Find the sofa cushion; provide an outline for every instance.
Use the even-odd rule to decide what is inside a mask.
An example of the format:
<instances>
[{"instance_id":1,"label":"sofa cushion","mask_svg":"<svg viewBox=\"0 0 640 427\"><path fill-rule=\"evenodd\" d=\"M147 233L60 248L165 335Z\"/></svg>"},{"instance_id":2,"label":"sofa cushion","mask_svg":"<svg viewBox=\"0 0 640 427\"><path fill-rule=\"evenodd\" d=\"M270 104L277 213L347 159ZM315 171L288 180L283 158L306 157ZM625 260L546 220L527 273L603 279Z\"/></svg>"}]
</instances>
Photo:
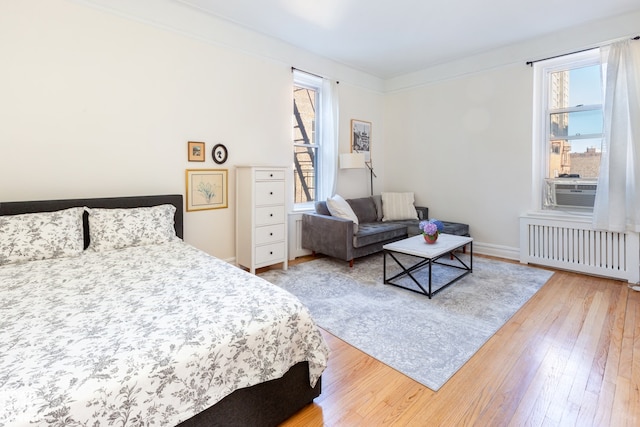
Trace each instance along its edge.
<instances>
[{"instance_id":1,"label":"sofa cushion","mask_svg":"<svg viewBox=\"0 0 640 427\"><path fill-rule=\"evenodd\" d=\"M381 194L382 200L382 204L383 216L382 221L389 221L413 219L419 219L414 204L414 192L395 193L389 192L384 192Z\"/></svg>"},{"instance_id":2,"label":"sofa cushion","mask_svg":"<svg viewBox=\"0 0 640 427\"><path fill-rule=\"evenodd\" d=\"M444 227L443 233L456 235L461 236L469 236L469 225L467 224L441 221Z\"/></svg>"},{"instance_id":3,"label":"sofa cushion","mask_svg":"<svg viewBox=\"0 0 640 427\"><path fill-rule=\"evenodd\" d=\"M340 195L337 194L332 197L329 197L326 204L328 209L332 216L340 218L347 219L353 221L354 225L354 234L357 233L358 229L359 220L350 205Z\"/></svg>"},{"instance_id":4,"label":"sofa cushion","mask_svg":"<svg viewBox=\"0 0 640 427\"><path fill-rule=\"evenodd\" d=\"M372 197L363 197L365 198L347 199L347 201L353 210L353 211L359 219L359 223L372 222L377 221L377 213L374 201Z\"/></svg>"},{"instance_id":5,"label":"sofa cushion","mask_svg":"<svg viewBox=\"0 0 640 427\"><path fill-rule=\"evenodd\" d=\"M462 236L469 236L469 225L467 224L451 222L441 221L443 225L443 229L442 233L455 235ZM418 227L420 221L410 220L401 220L399 221L393 221L394 224L402 224L407 227L407 233L409 237L423 233Z\"/></svg>"},{"instance_id":6,"label":"sofa cushion","mask_svg":"<svg viewBox=\"0 0 640 427\"><path fill-rule=\"evenodd\" d=\"M417 235L422 233L418 226L419 225L419 221L415 220L401 220L397 221L393 221L394 224L400 224L404 225L407 229L407 235L410 237Z\"/></svg>"},{"instance_id":7,"label":"sofa cushion","mask_svg":"<svg viewBox=\"0 0 640 427\"><path fill-rule=\"evenodd\" d=\"M396 239L407 235L407 227L405 224L397 223L369 222L371 223L361 223L359 226L359 231L353 236L353 247L356 248L362 247L391 239Z\"/></svg>"}]
</instances>

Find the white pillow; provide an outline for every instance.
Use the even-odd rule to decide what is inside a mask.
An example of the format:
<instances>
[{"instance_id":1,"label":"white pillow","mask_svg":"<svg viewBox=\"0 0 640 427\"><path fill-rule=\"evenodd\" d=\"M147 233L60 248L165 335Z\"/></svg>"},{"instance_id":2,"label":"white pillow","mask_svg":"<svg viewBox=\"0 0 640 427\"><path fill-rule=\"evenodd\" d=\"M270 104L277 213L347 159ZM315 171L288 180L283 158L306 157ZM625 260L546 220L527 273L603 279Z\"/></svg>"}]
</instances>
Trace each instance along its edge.
<instances>
[{"instance_id":1,"label":"white pillow","mask_svg":"<svg viewBox=\"0 0 640 427\"><path fill-rule=\"evenodd\" d=\"M166 243L178 239L175 233L174 222L175 206L167 204L150 207L109 209L93 208L85 208L88 212L90 242L89 249L98 252L120 249L127 247Z\"/></svg>"},{"instance_id":2,"label":"white pillow","mask_svg":"<svg viewBox=\"0 0 640 427\"><path fill-rule=\"evenodd\" d=\"M391 192L386 193L381 193L383 216L382 221L404 220L413 219L419 219L414 204L414 192L395 193Z\"/></svg>"},{"instance_id":3,"label":"white pillow","mask_svg":"<svg viewBox=\"0 0 640 427\"><path fill-rule=\"evenodd\" d=\"M340 196L341 195L336 194L336 195L327 199L326 203L328 209L332 216L333 216L353 221L354 225L354 234L357 233L359 222L358 218L351 207L345 199Z\"/></svg>"},{"instance_id":4,"label":"white pillow","mask_svg":"<svg viewBox=\"0 0 640 427\"><path fill-rule=\"evenodd\" d=\"M77 207L51 212L44 212L4 216L0 216L0 265L45 259L76 256L80 255L84 249L83 224L83 207Z\"/></svg>"}]
</instances>

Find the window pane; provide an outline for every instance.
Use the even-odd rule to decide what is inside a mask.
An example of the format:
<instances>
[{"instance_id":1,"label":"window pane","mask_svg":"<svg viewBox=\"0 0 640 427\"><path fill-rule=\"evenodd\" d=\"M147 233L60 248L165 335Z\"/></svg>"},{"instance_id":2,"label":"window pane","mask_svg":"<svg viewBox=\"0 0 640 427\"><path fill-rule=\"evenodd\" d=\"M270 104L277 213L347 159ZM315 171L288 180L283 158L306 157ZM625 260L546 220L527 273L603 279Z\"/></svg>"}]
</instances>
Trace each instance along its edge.
<instances>
[{"instance_id":1,"label":"window pane","mask_svg":"<svg viewBox=\"0 0 640 427\"><path fill-rule=\"evenodd\" d=\"M588 66L574 69L555 72L551 73L550 78L550 101L549 105L551 109L574 107L580 105L598 105L602 104L602 93L601 86L600 65L595 64Z\"/></svg>"},{"instance_id":2,"label":"window pane","mask_svg":"<svg viewBox=\"0 0 640 427\"><path fill-rule=\"evenodd\" d=\"M599 64L573 69L569 73L570 86L569 93L569 100L570 106L587 105L599 105L603 103L602 97L601 80L600 72L601 68Z\"/></svg>"},{"instance_id":3,"label":"window pane","mask_svg":"<svg viewBox=\"0 0 640 427\"><path fill-rule=\"evenodd\" d=\"M544 84L543 91L539 96L542 101L536 125L539 130L542 121L546 124L546 134L541 139L543 150L538 152L545 163L544 167L546 176L542 176L541 209L558 209L569 212L588 207L569 202L565 198L557 199L556 183L578 182L582 185L593 185L597 180L599 173L604 128L603 117L603 92L599 51L594 49L586 51L551 59L540 67L535 67ZM537 171L533 174L538 177Z\"/></svg>"},{"instance_id":4,"label":"window pane","mask_svg":"<svg viewBox=\"0 0 640 427\"><path fill-rule=\"evenodd\" d=\"M598 178L603 128L602 95L600 69L598 64L588 66L549 73L550 109L572 108L586 106L595 106L593 110L563 112L550 114L548 173L548 177L552 178L566 175L570 175L582 178Z\"/></svg>"},{"instance_id":5,"label":"window pane","mask_svg":"<svg viewBox=\"0 0 640 427\"><path fill-rule=\"evenodd\" d=\"M317 149L315 137L316 115L316 105L318 97L318 91L310 88L294 86L294 118L293 123L294 145L294 203L305 203L315 201L316 192L317 162Z\"/></svg>"},{"instance_id":6,"label":"window pane","mask_svg":"<svg viewBox=\"0 0 640 427\"><path fill-rule=\"evenodd\" d=\"M315 114L316 108L317 90L294 86L294 143L299 144L315 144L315 123L316 119Z\"/></svg>"},{"instance_id":7,"label":"window pane","mask_svg":"<svg viewBox=\"0 0 640 427\"><path fill-rule=\"evenodd\" d=\"M294 180L294 203L303 203L315 201L316 163L316 153L317 149L314 147L308 147L294 146L294 163L295 167Z\"/></svg>"},{"instance_id":8,"label":"window pane","mask_svg":"<svg viewBox=\"0 0 640 427\"><path fill-rule=\"evenodd\" d=\"M597 178L599 173L602 138L595 138L593 139L568 140L564 139L550 141L549 166L549 177L558 177L564 174L576 175L580 178Z\"/></svg>"},{"instance_id":9,"label":"window pane","mask_svg":"<svg viewBox=\"0 0 640 427\"><path fill-rule=\"evenodd\" d=\"M587 135L602 134L603 128L603 123L602 110L592 110L590 111L584 111L565 113L554 113L550 115L551 130L551 138L573 137L577 137L581 135Z\"/></svg>"}]
</instances>

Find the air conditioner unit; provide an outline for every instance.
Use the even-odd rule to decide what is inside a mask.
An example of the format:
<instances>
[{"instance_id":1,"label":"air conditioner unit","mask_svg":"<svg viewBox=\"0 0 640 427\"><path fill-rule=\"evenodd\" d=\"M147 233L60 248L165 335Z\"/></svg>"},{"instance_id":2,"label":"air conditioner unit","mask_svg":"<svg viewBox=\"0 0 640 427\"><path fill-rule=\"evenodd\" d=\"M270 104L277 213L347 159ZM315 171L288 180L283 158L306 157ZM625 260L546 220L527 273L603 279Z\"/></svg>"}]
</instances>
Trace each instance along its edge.
<instances>
[{"instance_id":1,"label":"air conditioner unit","mask_svg":"<svg viewBox=\"0 0 640 427\"><path fill-rule=\"evenodd\" d=\"M554 208L569 208L592 209L594 205L597 188L597 182L589 180L559 178L557 179L547 180L547 206Z\"/></svg>"}]
</instances>

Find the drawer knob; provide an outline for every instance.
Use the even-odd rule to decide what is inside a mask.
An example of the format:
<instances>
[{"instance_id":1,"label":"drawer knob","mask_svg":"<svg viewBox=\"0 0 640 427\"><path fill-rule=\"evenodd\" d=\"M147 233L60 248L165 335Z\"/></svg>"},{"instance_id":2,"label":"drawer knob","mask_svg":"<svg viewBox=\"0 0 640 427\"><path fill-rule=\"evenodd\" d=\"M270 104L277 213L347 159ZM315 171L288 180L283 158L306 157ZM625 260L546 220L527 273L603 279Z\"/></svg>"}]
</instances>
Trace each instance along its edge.
<instances>
[{"instance_id":1,"label":"drawer knob","mask_svg":"<svg viewBox=\"0 0 640 427\"><path fill-rule=\"evenodd\" d=\"M271 173L270 176L271 177L275 176Z\"/></svg>"},{"instance_id":2,"label":"drawer knob","mask_svg":"<svg viewBox=\"0 0 640 427\"><path fill-rule=\"evenodd\" d=\"M273 214L271 212L270 217L273 217Z\"/></svg>"},{"instance_id":3,"label":"drawer knob","mask_svg":"<svg viewBox=\"0 0 640 427\"><path fill-rule=\"evenodd\" d=\"M274 252L270 251L270 255L274 254L272 253Z\"/></svg>"},{"instance_id":4,"label":"drawer knob","mask_svg":"<svg viewBox=\"0 0 640 427\"><path fill-rule=\"evenodd\" d=\"M271 231L270 236L273 236L273 233Z\"/></svg>"},{"instance_id":5,"label":"drawer knob","mask_svg":"<svg viewBox=\"0 0 640 427\"><path fill-rule=\"evenodd\" d=\"M273 192L270 192L270 195L273 195Z\"/></svg>"}]
</instances>

